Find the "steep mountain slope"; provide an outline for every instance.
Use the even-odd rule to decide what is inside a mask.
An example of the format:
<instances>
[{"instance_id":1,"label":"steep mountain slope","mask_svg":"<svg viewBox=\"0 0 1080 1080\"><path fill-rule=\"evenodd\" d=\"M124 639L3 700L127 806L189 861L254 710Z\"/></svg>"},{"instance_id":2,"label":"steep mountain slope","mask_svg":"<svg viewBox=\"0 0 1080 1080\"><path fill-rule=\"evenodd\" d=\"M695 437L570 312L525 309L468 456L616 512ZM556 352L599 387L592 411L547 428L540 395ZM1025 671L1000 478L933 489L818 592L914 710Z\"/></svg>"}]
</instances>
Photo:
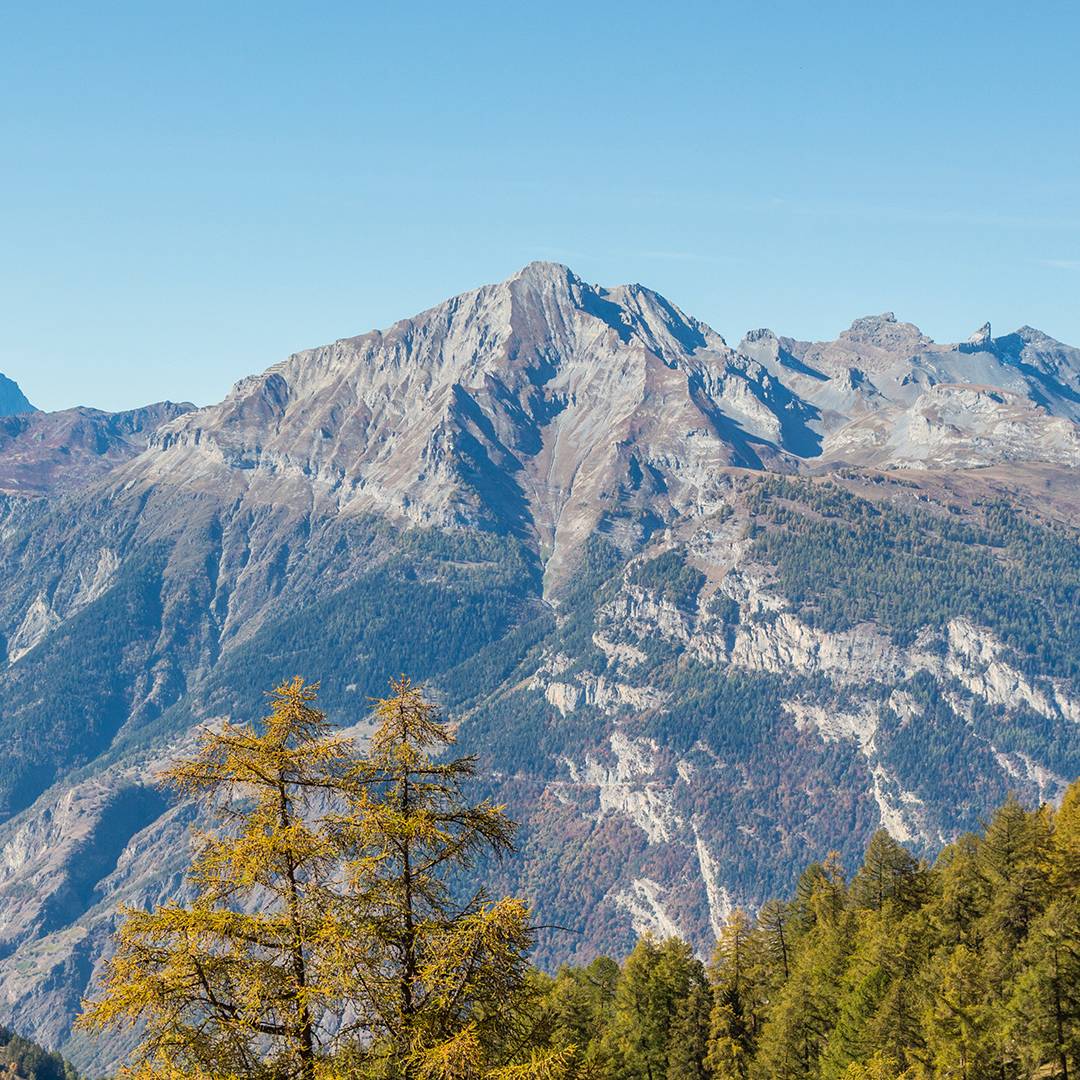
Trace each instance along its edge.
<instances>
[{"instance_id":1,"label":"steep mountain slope","mask_svg":"<svg viewBox=\"0 0 1080 1080\"><path fill-rule=\"evenodd\" d=\"M659 518L707 504L711 473L721 465L779 464L804 438L800 403L706 327L639 285L610 290L588 286L563 266L533 263L507 282L468 293L391 328L297 355L238 386L223 403L165 427L154 439L160 453L140 466L139 481L186 486L227 482L252 502L266 497L267 486L297 486L337 509L379 513L422 524L477 526L520 536L550 555L555 569L600 524L619 518L627 536L648 534L655 517L627 511L637 501ZM637 485L655 489L635 500L624 488L638 474Z\"/></svg>"},{"instance_id":2,"label":"steep mountain slope","mask_svg":"<svg viewBox=\"0 0 1080 1080\"><path fill-rule=\"evenodd\" d=\"M0 738L8 763L0 782L0 1015L49 1046L67 1046L80 1064L111 1065L122 1046L69 1044L71 1017L109 942L116 902L155 903L179 890L192 808L167 804L151 777L199 721L259 715L268 685L297 671L323 680L323 703L335 721L356 724L390 672L405 670L431 683L484 767L485 782L523 824L521 857L491 873L534 898L545 919L583 932L542 938L544 962L625 947L638 929L680 930L704 949L726 908L786 889L793 868L834 848L853 860L879 824L928 853L1017 788L1029 799L1053 798L1080 769L1079 507L1073 474L1080 354L1030 330L943 347L889 315L859 320L834 343L805 344L759 330L734 351L714 332L642 286L592 287L564 267L534 263L504 283L473 291L387 329L298 354L238 384L221 404L172 417L155 428L145 450L66 493L5 501L0 512Z\"/></svg>"},{"instance_id":3,"label":"steep mountain slope","mask_svg":"<svg viewBox=\"0 0 1080 1080\"><path fill-rule=\"evenodd\" d=\"M868 831L883 824L897 837L926 852L977 820L1011 787L1032 799L1056 798L1080 768L1080 709L1075 592L1080 580L1076 530L1003 504L961 497L930 506L919 486L889 480L873 485L771 481L732 472L726 511L672 532L629 563L603 546L594 552L592 576L552 634L521 665L494 700L481 702L463 728L494 771L511 769L506 783L527 810L529 889L586 931L586 942L611 936L613 913L622 911L636 929L679 930L704 943L732 902L758 901L801 860L835 848L850 861ZM534 738L523 742L501 717L529 717ZM552 935L543 943L551 958L576 945ZM594 891L578 909L585 866Z\"/></svg>"},{"instance_id":4,"label":"steep mountain slope","mask_svg":"<svg viewBox=\"0 0 1080 1080\"><path fill-rule=\"evenodd\" d=\"M4 417L34 411L33 407L22 392L17 383L0 373L0 417Z\"/></svg>"}]
</instances>

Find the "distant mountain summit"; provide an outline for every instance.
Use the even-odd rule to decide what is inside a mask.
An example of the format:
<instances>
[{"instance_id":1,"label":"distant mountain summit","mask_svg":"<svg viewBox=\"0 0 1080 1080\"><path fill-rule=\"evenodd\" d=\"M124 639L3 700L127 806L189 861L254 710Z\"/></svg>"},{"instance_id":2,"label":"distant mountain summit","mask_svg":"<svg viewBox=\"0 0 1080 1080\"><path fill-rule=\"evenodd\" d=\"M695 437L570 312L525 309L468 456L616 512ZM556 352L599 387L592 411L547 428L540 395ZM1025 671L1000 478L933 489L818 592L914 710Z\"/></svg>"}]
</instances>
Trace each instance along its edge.
<instances>
[{"instance_id":1,"label":"distant mountain summit","mask_svg":"<svg viewBox=\"0 0 1080 1080\"><path fill-rule=\"evenodd\" d=\"M17 383L4 375L0 373L0 417L32 412L34 408L22 392Z\"/></svg>"},{"instance_id":2,"label":"distant mountain summit","mask_svg":"<svg viewBox=\"0 0 1080 1080\"><path fill-rule=\"evenodd\" d=\"M640 285L592 286L562 264L535 261L501 283L472 290L389 327L301 352L237 383L222 403L204 408L154 406L138 426L150 448L124 483L231 487L247 500L310 487L328 507L380 513L427 526L477 525L529 539L550 552L552 570L560 574L567 557L598 526L638 540L672 517L710 505L718 469L731 466L789 473L848 467L920 469L974 467L1021 461L1080 464L1073 427L1080 421L1080 352L1028 327L995 339L987 323L962 343L941 345L891 312L858 318L833 341L804 342L763 329L750 332L737 347L657 293ZM85 449L89 411L79 421L39 421L49 431L20 441L21 453L33 456L32 447ZM936 389L956 385L1000 389L1011 403L1007 423L993 402ZM98 451L91 472L132 456L128 438L116 453ZM16 448L0 449L0 483ZM65 465L63 488L78 480L79 465ZM959 403L964 416L958 425L949 420ZM33 462L24 456L20 469L32 474ZM25 493L49 487L24 482Z\"/></svg>"},{"instance_id":3,"label":"distant mountain summit","mask_svg":"<svg viewBox=\"0 0 1080 1080\"><path fill-rule=\"evenodd\" d=\"M381 332L374 332L294 355L258 376L240 381L224 402L162 427L151 440L155 453L139 462L140 483L241 486L245 498L309 487L334 507L377 512L428 525L472 524L522 536L547 549L557 569L602 520L627 533L647 532L653 523L707 500L717 469L729 465L781 467L809 441L807 409L757 363L733 351L718 334L639 284L607 289L587 284L564 265L534 262L505 282L471 291Z\"/></svg>"},{"instance_id":4,"label":"distant mountain summit","mask_svg":"<svg viewBox=\"0 0 1080 1080\"><path fill-rule=\"evenodd\" d=\"M940 345L890 312L858 319L833 342L806 343L755 330L734 350L712 329L643 285L591 286L564 265L535 261L502 283L472 290L391 327L302 352L236 385L223 402L163 425L151 438L152 454L138 463L138 483L239 486L245 499L309 486L328 504L434 525L471 524L519 535L549 552L549 575L562 576L571 553L598 527L638 540L662 523L715 504L717 470L732 466L790 473L844 465L906 468L973 467L1020 460L1080 464L1072 428L1080 417L1080 353L1043 336L990 339L988 326L962 345ZM925 395L942 384L998 387L1015 403L1006 424L998 413L974 410L956 431Z\"/></svg>"}]
</instances>

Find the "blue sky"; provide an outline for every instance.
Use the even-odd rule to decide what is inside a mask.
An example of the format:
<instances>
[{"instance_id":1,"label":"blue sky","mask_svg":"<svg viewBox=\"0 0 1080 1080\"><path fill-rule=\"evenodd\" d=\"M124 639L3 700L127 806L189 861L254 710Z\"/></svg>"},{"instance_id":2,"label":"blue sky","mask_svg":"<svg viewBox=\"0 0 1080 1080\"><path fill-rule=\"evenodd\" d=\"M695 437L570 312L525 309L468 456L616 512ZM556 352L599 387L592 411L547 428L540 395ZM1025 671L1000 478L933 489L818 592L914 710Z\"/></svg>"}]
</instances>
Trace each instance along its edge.
<instances>
[{"instance_id":1,"label":"blue sky","mask_svg":"<svg viewBox=\"0 0 1080 1080\"><path fill-rule=\"evenodd\" d=\"M1080 9L1067 3L824 3L806 3L74 4L6 5L0 17L0 365L40 407L129 407L162 398L217 401L234 380L302 348L389 323L475 285L501 279L534 257L567 262L591 282L650 284L734 341L757 325L805 338L833 336L858 315L892 309L940 340L961 339L988 318L1000 333L1026 322L1080 345Z\"/></svg>"}]
</instances>

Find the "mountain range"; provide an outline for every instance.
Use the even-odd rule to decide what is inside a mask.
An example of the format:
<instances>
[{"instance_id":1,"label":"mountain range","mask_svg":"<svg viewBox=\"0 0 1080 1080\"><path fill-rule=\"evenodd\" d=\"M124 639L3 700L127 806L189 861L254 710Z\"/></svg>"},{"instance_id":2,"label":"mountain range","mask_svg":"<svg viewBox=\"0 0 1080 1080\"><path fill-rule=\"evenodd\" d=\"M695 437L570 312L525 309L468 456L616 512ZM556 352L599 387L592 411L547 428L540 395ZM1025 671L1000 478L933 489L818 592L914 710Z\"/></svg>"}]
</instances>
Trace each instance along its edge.
<instances>
[{"instance_id":1,"label":"mountain range","mask_svg":"<svg viewBox=\"0 0 1080 1080\"><path fill-rule=\"evenodd\" d=\"M481 763L484 784L521 823L519 856L484 870L496 886L527 894L546 923L577 931L543 930L536 958L545 965L626 950L640 931L680 932L705 953L727 911L788 889L796 869L834 849L850 865L879 826L928 856L1015 790L1029 801L1055 799L1080 769L1080 490L1080 351L1027 327L996 338L987 324L962 343L940 345L890 313L858 319L834 341L809 343L756 329L735 346L642 285L600 288L553 263L532 263L505 282L466 293L392 327L299 353L236 385L222 403L204 408L165 403L123 414L33 411L11 382L1 382L0 449L0 743L9 764L0 777L0 1020L92 1069L114 1065L124 1040L87 1045L70 1024L108 949L118 902L149 904L180 896L196 807L166 800L153 776L202 723L260 716L264 690L296 671L320 680L329 717L361 731L368 699L401 669L428 683Z\"/></svg>"}]
</instances>

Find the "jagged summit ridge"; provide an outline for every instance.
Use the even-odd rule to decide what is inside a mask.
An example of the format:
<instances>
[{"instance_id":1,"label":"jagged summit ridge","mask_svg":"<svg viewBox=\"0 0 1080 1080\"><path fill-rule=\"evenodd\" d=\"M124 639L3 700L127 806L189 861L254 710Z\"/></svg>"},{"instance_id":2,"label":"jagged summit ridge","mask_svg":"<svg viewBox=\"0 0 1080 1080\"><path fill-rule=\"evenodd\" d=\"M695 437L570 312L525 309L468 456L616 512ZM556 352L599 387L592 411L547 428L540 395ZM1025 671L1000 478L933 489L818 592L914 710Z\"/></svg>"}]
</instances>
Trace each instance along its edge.
<instances>
[{"instance_id":1,"label":"jagged summit ridge","mask_svg":"<svg viewBox=\"0 0 1080 1080\"><path fill-rule=\"evenodd\" d=\"M963 345L939 344L892 312L858 318L832 342L801 342L764 329L750 332L735 350L714 330L644 285L592 286L564 264L532 261L503 282L470 290L392 326L298 353L237 385L222 403L167 423L151 438L152 453L134 466L145 482L232 485L249 501L281 496L293 486L341 509L373 511L433 525L472 524L520 534L551 555L554 565L599 526L636 539L674 519L715 504L717 471L729 466L795 471L838 464L931 468L961 460L974 466L1051 452L1052 461L1072 460L1070 425L1080 419L1079 356L1042 335L990 337L988 326ZM928 409L921 396L939 384L994 386L1040 408L1009 413L1028 433L1001 443L1002 417L962 425L963 453L952 452L949 427L913 446L923 428L905 411ZM1063 421L1067 427L1047 438L1038 429L1045 418ZM886 424L896 437L851 429Z\"/></svg>"},{"instance_id":2,"label":"jagged summit ridge","mask_svg":"<svg viewBox=\"0 0 1080 1080\"><path fill-rule=\"evenodd\" d=\"M716 331L644 285L594 286L561 263L536 260L501 282L468 291L394 325L303 351L237 383L223 402L165 422L150 436L150 452L123 471L122 484L224 485L250 503L308 494L339 509L376 512L430 524L476 524L525 536L556 558L599 525L635 537L714 504L717 469L734 466L790 472L844 465L927 468L984 465L1006 460L1069 460L1073 443L1068 427L1080 420L1080 353L1029 327L994 339L988 324L960 344L940 344L890 311L858 318L833 341L806 342L764 328L748 332L735 350ZM952 384L993 387L1013 396L1009 422L1020 434L1001 440L1009 425L978 410L922 439L923 421L939 414L927 391ZM1066 424L1048 434L1045 425L1052 420Z\"/></svg>"},{"instance_id":3,"label":"jagged summit ridge","mask_svg":"<svg viewBox=\"0 0 1080 1080\"><path fill-rule=\"evenodd\" d=\"M559 558L626 503L642 504L618 526L636 533L709 500L717 469L730 463L757 467L794 449L806 410L756 362L731 350L719 335L653 291L638 285L605 288L588 284L566 267L535 262L500 284L470 291L391 327L296 354L266 372L238 384L224 402L163 427L154 437L155 454L137 464L153 482L234 484L253 500L271 476L276 499L283 484L313 485L318 496L355 511L374 510L433 524L477 523L529 537ZM643 494L630 478L644 470L655 490Z\"/></svg>"},{"instance_id":4,"label":"jagged summit ridge","mask_svg":"<svg viewBox=\"0 0 1080 1080\"><path fill-rule=\"evenodd\" d=\"M887 311L879 315L862 317L855 320L848 329L841 333L840 339L874 346L891 352L908 350L917 351L934 343L913 323L900 322L893 311Z\"/></svg>"}]
</instances>

